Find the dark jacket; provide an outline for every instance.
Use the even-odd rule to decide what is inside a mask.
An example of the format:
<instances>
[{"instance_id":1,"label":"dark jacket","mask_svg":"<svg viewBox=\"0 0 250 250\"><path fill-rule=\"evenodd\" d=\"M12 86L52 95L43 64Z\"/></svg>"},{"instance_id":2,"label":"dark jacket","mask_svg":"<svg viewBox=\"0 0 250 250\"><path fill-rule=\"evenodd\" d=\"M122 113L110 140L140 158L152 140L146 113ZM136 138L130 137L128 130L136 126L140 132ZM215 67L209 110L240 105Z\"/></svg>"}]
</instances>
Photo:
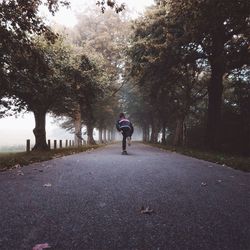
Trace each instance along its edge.
<instances>
[{"instance_id":1,"label":"dark jacket","mask_svg":"<svg viewBox=\"0 0 250 250\"><path fill-rule=\"evenodd\" d=\"M130 130L130 134L132 135L134 131L134 129L132 123L127 119L123 118L119 120L116 123L116 127L118 131L128 130L128 129Z\"/></svg>"}]
</instances>

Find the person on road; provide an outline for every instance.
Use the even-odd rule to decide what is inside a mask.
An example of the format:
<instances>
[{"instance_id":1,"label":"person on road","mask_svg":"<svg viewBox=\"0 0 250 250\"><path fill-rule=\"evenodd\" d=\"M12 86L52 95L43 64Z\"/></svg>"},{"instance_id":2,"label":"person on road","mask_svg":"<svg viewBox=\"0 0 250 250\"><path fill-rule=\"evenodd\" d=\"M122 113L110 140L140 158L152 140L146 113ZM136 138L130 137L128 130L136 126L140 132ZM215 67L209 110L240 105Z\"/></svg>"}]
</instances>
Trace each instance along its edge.
<instances>
[{"instance_id":1,"label":"person on road","mask_svg":"<svg viewBox=\"0 0 250 250\"><path fill-rule=\"evenodd\" d=\"M120 112L119 119L116 123L116 127L118 131L122 133L123 138L122 143L122 154L126 155L127 154L126 147L126 141L128 141L128 146L132 145L131 144L131 138L134 131L133 125L132 124L129 120L125 118L125 114Z\"/></svg>"}]
</instances>

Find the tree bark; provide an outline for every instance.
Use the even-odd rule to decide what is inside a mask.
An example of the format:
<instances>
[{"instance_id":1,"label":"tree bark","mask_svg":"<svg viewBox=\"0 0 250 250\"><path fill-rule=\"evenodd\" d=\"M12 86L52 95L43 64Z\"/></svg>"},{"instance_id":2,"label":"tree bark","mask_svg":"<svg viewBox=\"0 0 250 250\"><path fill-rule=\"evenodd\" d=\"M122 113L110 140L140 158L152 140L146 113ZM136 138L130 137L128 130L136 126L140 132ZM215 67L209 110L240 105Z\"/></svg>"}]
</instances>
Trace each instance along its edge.
<instances>
[{"instance_id":1,"label":"tree bark","mask_svg":"<svg viewBox=\"0 0 250 250\"><path fill-rule=\"evenodd\" d=\"M167 124L163 123L162 128L162 143L165 144L166 144L166 125Z\"/></svg>"},{"instance_id":2,"label":"tree bark","mask_svg":"<svg viewBox=\"0 0 250 250\"><path fill-rule=\"evenodd\" d=\"M103 133L103 140L105 144L107 141L107 132L106 128L104 128Z\"/></svg>"},{"instance_id":3,"label":"tree bark","mask_svg":"<svg viewBox=\"0 0 250 250\"><path fill-rule=\"evenodd\" d=\"M147 142L147 136L146 138L147 134L147 130L145 124L142 128L143 136L143 142Z\"/></svg>"},{"instance_id":4,"label":"tree bark","mask_svg":"<svg viewBox=\"0 0 250 250\"><path fill-rule=\"evenodd\" d=\"M110 130L108 130L108 139L110 143L112 140L112 131Z\"/></svg>"},{"instance_id":5,"label":"tree bark","mask_svg":"<svg viewBox=\"0 0 250 250\"><path fill-rule=\"evenodd\" d=\"M111 131L111 141L114 142L115 140L115 130L113 128Z\"/></svg>"},{"instance_id":6,"label":"tree bark","mask_svg":"<svg viewBox=\"0 0 250 250\"><path fill-rule=\"evenodd\" d=\"M32 149L33 151L44 150L49 150L49 146L47 145L46 138L46 113L48 113L44 110L34 110L33 113L34 113L35 121L35 127L33 130L33 131L35 138L35 144L33 148Z\"/></svg>"},{"instance_id":7,"label":"tree bark","mask_svg":"<svg viewBox=\"0 0 250 250\"><path fill-rule=\"evenodd\" d=\"M173 145L175 146L179 146L183 144L183 125L184 119L182 119L178 118L176 121L176 127L174 137Z\"/></svg>"},{"instance_id":8,"label":"tree bark","mask_svg":"<svg viewBox=\"0 0 250 250\"><path fill-rule=\"evenodd\" d=\"M99 128L99 143L103 143L102 134L103 131L102 128Z\"/></svg>"},{"instance_id":9,"label":"tree bark","mask_svg":"<svg viewBox=\"0 0 250 250\"><path fill-rule=\"evenodd\" d=\"M211 77L208 88L208 100L209 98L208 107L207 127L206 136L206 143L209 148L214 149L218 148L219 144L219 135L221 119L221 107L222 103L223 83L223 76L224 72L221 66L217 63L211 63Z\"/></svg>"},{"instance_id":10,"label":"tree bark","mask_svg":"<svg viewBox=\"0 0 250 250\"><path fill-rule=\"evenodd\" d=\"M150 141L153 143L157 143L158 141L158 135L159 131L154 121L151 122L151 127L152 131L151 132L151 136Z\"/></svg>"},{"instance_id":11,"label":"tree bark","mask_svg":"<svg viewBox=\"0 0 250 250\"><path fill-rule=\"evenodd\" d=\"M78 147L82 145L82 135L81 128L82 130L81 122L81 118L80 105L79 105L74 115L74 119L75 135L74 137L75 141L75 146Z\"/></svg>"},{"instance_id":12,"label":"tree bark","mask_svg":"<svg viewBox=\"0 0 250 250\"><path fill-rule=\"evenodd\" d=\"M94 139L93 134L94 126L93 128L92 124L87 124L87 143L90 145L96 145L96 143Z\"/></svg>"},{"instance_id":13,"label":"tree bark","mask_svg":"<svg viewBox=\"0 0 250 250\"><path fill-rule=\"evenodd\" d=\"M148 125L144 125L142 129L143 129L143 142L149 142L149 126Z\"/></svg>"},{"instance_id":14,"label":"tree bark","mask_svg":"<svg viewBox=\"0 0 250 250\"><path fill-rule=\"evenodd\" d=\"M149 138L150 138L149 134L149 130L150 130L149 126L146 126L146 142L149 142Z\"/></svg>"}]
</instances>

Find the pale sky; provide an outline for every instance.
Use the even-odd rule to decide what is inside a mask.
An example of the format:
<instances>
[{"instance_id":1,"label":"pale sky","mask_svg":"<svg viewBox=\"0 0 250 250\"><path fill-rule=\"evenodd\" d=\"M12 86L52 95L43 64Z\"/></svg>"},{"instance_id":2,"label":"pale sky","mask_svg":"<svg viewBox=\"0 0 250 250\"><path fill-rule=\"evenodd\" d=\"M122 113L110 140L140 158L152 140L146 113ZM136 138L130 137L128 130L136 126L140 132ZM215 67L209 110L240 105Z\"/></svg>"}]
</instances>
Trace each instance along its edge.
<instances>
[{"instance_id":1,"label":"pale sky","mask_svg":"<svg viewBox=\"0 0 250 250\"><path fill-rule=\"evenodd\" d=\"M13 116L0 119L0 146L24 145L27 139L30 139L32 144L34 143L34 139L33 130L35 126L34 117L32 113L27 113L21 115L17 118ZM67 140L73 139L73 135L69 133L63 129L61 129L51 116L47 114L46 121L46 125L47 139L56 140L61 140L69 139Z\"/></svg>"},{"instance_id":2,"label":"pale sky","mask_svg":"<svg viewBox=\"0 0 250 250\"><path fill-rule=\"evenodd\" d=\"M17 118L13 117L9 117L0 119L0 146L7 146L25 144L26 139L31 139L32 142L34 142L34 136L32 131L35 125L34 120L33 114L29 114L21 115ZM71 3L71 9L62 8L56 13L54 17L42 8L40 12L42 16L46 16L48 22L55 22L68 27L73 27L77 23L76 14L84 11L84 9L90 5L94 6L97 0L69 0ZM62 129L58 127L58 125L53 122L53 118L47 115L47 122L46 126L47 138L52 140L57 139L73 139L73 135L68 133ZM128 9L130 9L139 14L142 14L146 7L147 7L155 3L153 0L126 0L122 1L118 0L118 3L125 3Z\"/></svg>"},{"instance_id":3,"label":"pale sky","mask_svg":"<svg viewBox=\"0 0 250 250\"><path fill-rule=\"evenodd\" d=\"M56 13L54 17L53 17L43 10L42 13L48 17L49 21L58 23L68 27L73 27L77 22L76 14L79 13L83 12L86 7L91 6L95 6L96 4L96 0L70 0L68 1L72 4L71 5L70 9L65 8L61 8L59 12ZM126 7L127 8L132 10L138 13L138 15L143 13L146 7L150 6L150 5L154 4L154 0L125 0L123 1L119 0L116 2L121 3L125 3Z\"/></svg>"}]
</instances>

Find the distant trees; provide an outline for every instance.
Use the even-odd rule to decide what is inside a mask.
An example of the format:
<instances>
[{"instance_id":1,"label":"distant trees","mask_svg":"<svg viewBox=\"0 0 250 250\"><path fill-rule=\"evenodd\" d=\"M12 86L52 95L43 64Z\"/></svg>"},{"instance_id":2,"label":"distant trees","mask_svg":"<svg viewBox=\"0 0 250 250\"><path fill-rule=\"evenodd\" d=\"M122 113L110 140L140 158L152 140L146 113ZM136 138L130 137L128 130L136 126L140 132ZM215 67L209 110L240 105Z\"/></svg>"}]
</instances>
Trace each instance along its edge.
<instances>
[{"instance_id":1,"label":"distant trees","mask_svg":"<svg viewBox=\"0 0 250 250\"><path fill-rule=\"evenodd\" d=\"M187 132L197 121L206 119L206 146L213 149L222 147L223 143L221 135L223 130L221 117L222 103L227 101L223 95L226 91L227 86L223 87L230 75L236 70L245 75L241 80L247 84L246 69L249 65L249 1L230 2L226 1L201 1L157 1L157 5L153 7L139 20L134 23L134 33L129 51L130 62L127 73L131 83L135 83L138 87L133 89L142 96L142 104L146 109L146 113L150 113L147 123L150 124L151 136L151 141L157 141L160 129L163 135L162 141L165 142L165 126L171 135L167 138L172 139L172 143L177 145L186 143ZM245 109L249 110L246 104Z\"/></svg>"},{"instance_id":2,"label":"distant trees","mask_svg":"<svg viewBox=\"0 0 250 250\"><path fill-rule=\"evenodd\" d=\"M82 92L82 96L79 100L79 108L81 111L81 118L82 124L86 125L87 131L88 143L94 144L93 133L94 126L99 129L99 141L107 141L106 135L111 134L114 128L114 121L119 111L118 99L116 95L122 83L121 80L123 71L124 57L124 52L127 40L127 34L129 30L127 21L113 12L108 10L103 14L91 9L79 16L79 21L75 28L70 31L72 37L72 41L75 47L82 51L94 62L96 70L91 72L90 80L86 82L88 87ZM77 84L85 83L78 77L81 81ZM68 122L67 125L72 126Z\"/></svg>"}]
</instances>

